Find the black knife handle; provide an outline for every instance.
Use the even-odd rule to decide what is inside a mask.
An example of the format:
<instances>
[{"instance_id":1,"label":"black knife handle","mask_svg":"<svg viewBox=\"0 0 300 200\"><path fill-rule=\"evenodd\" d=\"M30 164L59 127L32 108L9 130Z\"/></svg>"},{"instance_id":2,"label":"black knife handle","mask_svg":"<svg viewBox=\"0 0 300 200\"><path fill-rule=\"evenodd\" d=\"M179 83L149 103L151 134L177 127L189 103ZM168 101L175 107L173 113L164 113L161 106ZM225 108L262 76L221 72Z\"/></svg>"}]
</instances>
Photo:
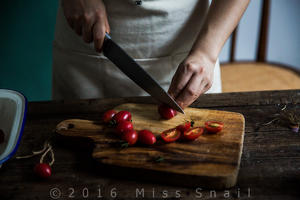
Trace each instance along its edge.
<instances>
[{"instance_id":1,"label":"black knife handle","mask_svg":"<svg viewBox=\"0 0 300 200\"><path fill-rule=\"evenodd\" d=\"M105 33L105 35L103 45L102 47L103 53L106 57L106 52L109 52L108 47L109 49L110 44L109 46L108 44L111 39L111 36L107 33Z\"/></svg>"}]
</instances>

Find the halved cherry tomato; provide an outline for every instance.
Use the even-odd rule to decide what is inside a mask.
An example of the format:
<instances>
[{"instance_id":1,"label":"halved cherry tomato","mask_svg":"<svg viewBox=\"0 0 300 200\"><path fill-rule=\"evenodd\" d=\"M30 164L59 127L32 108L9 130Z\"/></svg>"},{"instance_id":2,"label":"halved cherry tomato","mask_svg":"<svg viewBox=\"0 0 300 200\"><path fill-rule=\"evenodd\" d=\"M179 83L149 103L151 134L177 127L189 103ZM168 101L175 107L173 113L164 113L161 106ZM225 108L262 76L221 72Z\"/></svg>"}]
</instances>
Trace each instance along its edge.
<instances>
[{"instance_id":1,"label":"halved cherry tomato","mask_svg":"<svg viewBox=\"0 0 300 200\"><path fill-rule=\"evenodd\" d=\"M109 110L107 111L103 114L102 119L105 123L109 123L113 118L115 114L116 114L118 113L114 110Z\"/></svg>"},{"instance_id":2,"label":"halved cherry tomato","mask_svg":"<svg viewBox=\"0 0 300 200\"><path fill-rule=\"evenodd\" d=\"M189 130L191 126L191 122L187 122L184 124L180 125L176 127L177 129L178 130L182 132L182 133L188 130L188 128Z\"/></svg>"},{"instance_id":3,"label":"halved cherry tomato","mask_svg":"<svg viewBox=\"0 0 300 200\"><path fill-rule=\"evenodd\" d=\"M221 131L224 125L222 122L212 121L209 121L205 122L205 127L208 132L212 133L216 133Z\"/></svg>"},{"instance_id":4,"label":"halved cherry tomato","mask_svg":"<svg viewBox=\"0 0 300 200\"><path fill-rule=\"evenodd\" d=\"M168 143L173 142L180 138L181 134L181 131L176 128L172 128L174 129L170 129L165 131L161 133L161 137L164 141Z\"/></svg>"},{"instance_id":5,"label":"halved cherry tomato","mask_svg":"<svg viewBox=\"0 0 300 200\"><path fill-rule=\"evenodd\" d=\"M147 130L141 130L140 132L139 130L138 137L138 141L143 144L149 145L153 145L156 141L156 137L155 136L151 131Z\"/></svg>"},{"instance_id":6,"label":"halved cherry tomato","mask_svg":"<svg viewBox=\"0 0 300 200\"><path fill-rule=\"evenodd\" d=\"M121 121L121 122L117 124L116 131L118 135L121 135L125 132L133 130L133 126L131 122L127 121Z\"/></svg>"},{"instance_id":7,"label":"halved cherry tomato","mask_svg":"<svg viewBox=\"0 0 300 200\"><path fill-rule=\"evenodd\" d=\"M202 127L196 127L192 128L188 130L183 133L183 138L190 141L197 139L200 135L202 135L204 130L203 129Z\"/></svg>"},{"instance_id":8,"label":"halved cherry tomato","mask_svg":"<svg viewBox=\"0 0 300 200\"><path fill-rule=\"evenodd\" d=\"M158 111L159 113L162 118L166 119L170 119L177 115L177 111L171 108L165 104L161 104L160 106L159 104Z\"/></svg>"},{"instance_id":9,"label":"halved cherry tomato","mask_svg":"<svg viewBox=\"0 0 300 200\"><path fill-rule=\"evenodd\" d=\"M118 123L122 121L131 121L131 119L132 117L130 112L128 111L122 111L118 112L118 113L114 115L113 120L115 120L116 123Z\"/></svg>"},{"instance_id":10,"label":"halved cherry tomato","mask_svg":"<svg viewBox=\"0 0 300 200\"><path fill-rule=\"evenodd\" d=\"M136 143L138 139L138 135L136 131L134 130L131 130L124 132L122 136L122 139L128 143L130 145L132 145Z\"/></svg>"}]
</instances>

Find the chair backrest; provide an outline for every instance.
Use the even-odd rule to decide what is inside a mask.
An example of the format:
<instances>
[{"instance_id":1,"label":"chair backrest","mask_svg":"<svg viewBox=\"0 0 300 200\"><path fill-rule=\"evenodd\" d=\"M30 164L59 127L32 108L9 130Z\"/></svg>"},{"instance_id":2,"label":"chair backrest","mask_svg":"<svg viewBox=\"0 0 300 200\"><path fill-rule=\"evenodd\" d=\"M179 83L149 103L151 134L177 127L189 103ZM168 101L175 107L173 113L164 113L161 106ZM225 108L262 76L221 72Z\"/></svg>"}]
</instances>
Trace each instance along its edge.
<instances>
[{"instance_id":1,"label":"chair backrest","mask_svg":"<svg viewBox=\"0 0 300 200\"><path fill-rule=\"evenodd\" d=\"M265 62L266 58L267 48L267 44L268 30L269 22L270 4L270 0L263 0L262 3L262 8L260 24L260 30L258 43L258 47L256 55L256 61L259 62ZM230 52L230 62L234 62L235 61L236 41L238 26L237 26L235 30L233 32L231 37Z\"/></svg>"}]
</instances>

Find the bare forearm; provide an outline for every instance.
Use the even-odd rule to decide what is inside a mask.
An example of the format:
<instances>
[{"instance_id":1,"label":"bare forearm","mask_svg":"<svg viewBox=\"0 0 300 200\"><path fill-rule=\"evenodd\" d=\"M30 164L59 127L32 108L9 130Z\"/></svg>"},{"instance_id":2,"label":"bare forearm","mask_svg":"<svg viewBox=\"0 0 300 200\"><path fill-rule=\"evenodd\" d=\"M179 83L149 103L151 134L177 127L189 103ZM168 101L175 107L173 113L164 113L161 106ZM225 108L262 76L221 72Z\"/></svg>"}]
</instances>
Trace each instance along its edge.
<instances>
[{"instance_id":1,"label":"bare forearm","mask_svg":"<svg viewBox=\"0 0 300 200\"><path fill-rule=\"evenodd\" d=\"M204 54L208 55L214 62L216 60L224 44L238 23L242 15L246 9L248 5L250 0L213 0L206 18L202 28L191 50L190 54L195 55L200 54Z\"/></svg>"},{"instance_id":2,"label":"bare forearm","mask_svg":"<svg viewBox=\"0 0 300 200\"><path fill-rule=\"evenodd\" d=\"M199 96L207 91L212 85L213 80L214 68L217 58L225 42L238 23L250 0L213 0L202 28L189 54L179 66L173 78L168 92L177 102L181 107L185 108L195 101Z\"/></svg>"}]
</instances>

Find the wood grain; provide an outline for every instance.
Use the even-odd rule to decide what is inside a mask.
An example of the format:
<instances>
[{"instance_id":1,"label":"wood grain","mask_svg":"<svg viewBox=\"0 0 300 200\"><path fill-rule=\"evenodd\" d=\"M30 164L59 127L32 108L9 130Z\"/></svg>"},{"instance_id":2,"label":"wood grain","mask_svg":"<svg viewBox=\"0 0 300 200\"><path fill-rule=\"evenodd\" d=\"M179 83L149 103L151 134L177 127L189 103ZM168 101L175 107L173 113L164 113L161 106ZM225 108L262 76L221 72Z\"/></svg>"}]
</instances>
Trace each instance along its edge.
<instances>
[{"instance_id":1,"label":"wood grain","mask_svg":"<svg viewBox=\"0 0 300 200\"><path fill-rule=\"evenodd\" d=\"M69 199L72 191L70 187L74 189L73 199L83 199L83 188L87 188L89 192L89 199L97 199L99 188L104 199L112 199L110 189L115 187L119 200L136 199L136 188L145 189L144 199L163 199L162 195L163 191L168 191L168 199L179 199L190 200L209 199L224 200L224 190L218 191L216 197L210 198L210 190L204 189L202 185L196 184L192 187L176 186L169 184L159 184L155 181L151 181L143 179L145 172L132 169L132 173L115 170L115 166L99 164L91 157L92 151L92 140L76 137L66 137L52 133L57 124L65 119L77 118L98 120L104 111L124 103L155 103L154 99L147 97L132 97L126 98L93 99L68 101L29 102L27 120L21 143L16 156L32 153L30 151L41 149L45 140L54 135L52 143L54 148L55 162L52 168L52 176L47 180L40 180L33 174L33 167L40 160L39 156L28 159L20 160L12 159L3 164L0 170L0 200L6 200L50 199L49 190L55 187L60 189L62 193L61 199ZM300 166L300 139L299 134L293 132L288 128L272 124L257 130L255 129L257 122L267 122L274 113L279 104L285 104L294 108L296 113L300 113L300 90L287 90L283 91L273 91L238 93L204 94L192 106L197 108L216 109L242 113L245 117L245 137L240 169L236 186L228 190L232 199L247 200L251 199L260 200L270 199L275 200L298 200L300 196L299 186L300 182L299 170ZM198 198L195 188L202 188L202 198ZM168 180L170 176L166 173L162 173L159 178ZM183 182L193 181L193 177L189 179L179 179ZM175 190L180 192L180 198L176 197ZM249 187L252 195L248 197ZM238 189L240 193L240 199L238 195ZM147 174L151 173L148 169Z\"/></svg>"},{"instance_id":2,"label":"wood grain","mask_svg":"<svg viewBox=\"0 0 300 200\"><path fill-rule=\"evenodd\" d=\"M175 127L187 121L193 120L196 126L203 126L205 121L213 120L222 121L225 125L222 131L217 134L212 134L206 133L195 141L191 142L179 142L166 144L159 140L154 146L148 147L139 145L123 149L120 148L120 139L114 134L112 129L97 121L73 119L63 121L57 125L56 131L60 134L66 136L87 137L93 140L96 144L93 152L93 157L101 163L106 164L131 168L137 168L157 172L161 172L170 174L170 180L175 177L178 184L183 185L192 186L196 184L201 184L205 187L218 188L226 188L234 186L236 183L243 143L244 125L244 118L241 114L231 112L190 108L185 109L186 115L180 114L170 120L162 120L157 112L157 105L149 104L123 104L115 108L116 111L125 110L131 111L132 115L133 124L136 130L149 129L158 137L162 131ZM164 161L160 163L155 162L155 159L160 156L164 157ZM193 180L183 183L181 179L188 179L193 177ZM157 180L161 182L165 180Z\"/></svg>"}]
</instances>

